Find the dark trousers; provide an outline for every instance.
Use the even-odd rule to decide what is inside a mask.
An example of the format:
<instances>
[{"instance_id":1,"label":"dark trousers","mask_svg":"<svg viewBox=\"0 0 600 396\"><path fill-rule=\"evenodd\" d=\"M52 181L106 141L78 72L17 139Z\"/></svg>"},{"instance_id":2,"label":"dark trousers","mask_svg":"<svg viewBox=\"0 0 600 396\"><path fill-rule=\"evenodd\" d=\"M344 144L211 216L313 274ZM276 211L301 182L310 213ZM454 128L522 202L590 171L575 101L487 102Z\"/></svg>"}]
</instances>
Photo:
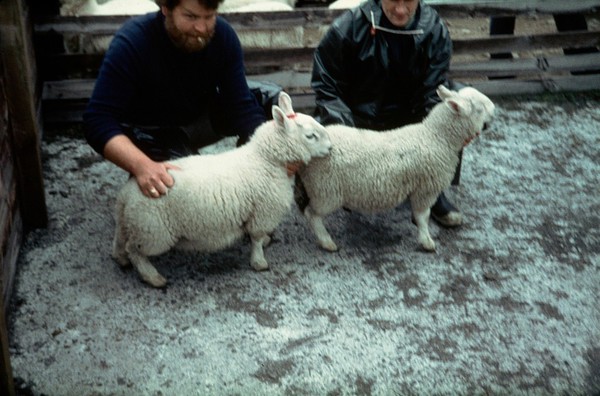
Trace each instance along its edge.
<instances>
[{"instance_id":1,"label":"dark trousers","mask_svg":"<svg viewBox=\"0 0 600 396\"><path fill-rule=\"evenodd\" d=\"M160 162L196 154L200 148L210 145L228 136L236 136L226 127L228 114L215 116L206 112L199 115L197 119L187 125L162 127L123 125L124 132L138 148L155 161ZM250 89L268 119L271 118L271 108L277 101L282 88L273 83L265 82L247 81ZM247 142L250 136L238 136L238 146Z\"/></svg>"},{"instance_id":2,"label":"dark trousers","mask_svg":"<svg viewBox=\"0 0 600 396\"><path fill-rule=\"evenodd\" d=\"M154 161L161 162L190 155L197 154L199 148L207 146L216 142L225 137L216 133L213 129L207 116L203 116L194 123L183 127L140 127L124 126L125 133L139 149Z\"/></svg>"}]
</instances>

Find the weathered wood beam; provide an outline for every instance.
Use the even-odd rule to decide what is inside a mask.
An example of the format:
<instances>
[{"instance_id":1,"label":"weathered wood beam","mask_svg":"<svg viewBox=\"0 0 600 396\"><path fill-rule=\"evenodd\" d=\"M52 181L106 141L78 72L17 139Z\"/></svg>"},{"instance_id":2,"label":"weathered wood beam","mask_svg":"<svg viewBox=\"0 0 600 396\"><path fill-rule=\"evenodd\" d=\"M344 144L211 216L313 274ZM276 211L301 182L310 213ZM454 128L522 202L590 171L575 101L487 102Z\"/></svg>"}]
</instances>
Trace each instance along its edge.
<instances>
[{"instance_id":1,"label":"weathered wood beam","mask_svg":"<svg viewBox=\"0 0 600 396\"><path fill-rule=\"evenodd\" d=\"M455 15L456 12L465 13L471 13L471 15L493 15L497 14L516 15L539 13L568 13L593 12L600 8L600 1L596 0L579 0L575 1L553 0L531 0L523 1L513 0L497 1L475 0L462 0L459 5L448 1L440 1L430 0L428 3L435 8L443 17Z\"/></svg>"},{"instance_id":2,"label":"weathered wood beam","mask_svg":"<svg viewBox=\"0 0 600 396\"><path fill-rule=\"evenodd\" d=\"M600 70L600 53L592 53L590 54L581 54L565 56L540 56L533 58L497 59L490 59L483 61L452 63L450 71L451 77L456 78L491 77L506 75L533 74L541 75L562 72L577 72L595 70Z\"/></svg>"},{"instance_id":3,"label":"weathered wood beam","mask_svg":"<svg viewBox=\"0 0 600 396\"><path fill-rule=\"evenodd\" d=\"M10 84L6 84L5 89L11 122L11 139L19 182L18 186L23 220L27 229L45 227L48 221L41 165L40 141L41 133L41 121L37 106L38 102L37 81L29 15L26 11L26 7L22 0L6 0L0 2L0 56L4 66L5 75L10 79Z\"/></svg>"},{"instance_id":4,"label":"weathered wood beam","mask_svg":"<svg viewBox=\"0 0 600 396\"><path fill-rule=\"evenodd\" d=\"M490 96L500 96L523 95L563 92L581 92L588 91L590 86L600 86L600 75L584 75L582 76L567 76L559 78L550 78L538 80L513 80L507 79L483 81L475 82L471 85Z\"/></svg>"},{"instance_id":5,"label":"weathered wood beam","mask_svg":"<svg viewBox=\"0 0 600 396\"><path fill-rule=\"evenodd\" d=\"M453 52L455 55L479 53L515 52L537 50L552 48L583 47L591 47L600 45L600 32L596 31L583 31L581 32L572 32L550 33L530 35L500 35L481 38L463 39L453 40Z\"/></svg>"}]
</instances>

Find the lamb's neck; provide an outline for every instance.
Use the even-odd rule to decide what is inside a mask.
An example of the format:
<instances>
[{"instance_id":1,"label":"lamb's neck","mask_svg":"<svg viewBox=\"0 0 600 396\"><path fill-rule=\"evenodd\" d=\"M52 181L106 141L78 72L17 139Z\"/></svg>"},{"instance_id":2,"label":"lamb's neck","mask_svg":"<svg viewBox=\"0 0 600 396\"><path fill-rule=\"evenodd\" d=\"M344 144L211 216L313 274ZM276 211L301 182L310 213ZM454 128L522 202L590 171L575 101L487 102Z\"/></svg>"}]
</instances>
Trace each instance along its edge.
<instances>
[{"instance_id":1,"label":"lamb's neck","mask_svg":"<svg viewBox=\"0 0 600 396\"><path fill-rule=\"evenodd\" d=\"M442 140L447 142L449 146L459 150L463 147L466 134L465 131L473 127L464 118L453 113L448 109L443 109L443 112L439 111L434 112L434 110L442 110L440 109L435 109L424 119L423 124L436 140Z\"/></svg>"},{"instance_id":2,"label":"lamb's neck","mask_svg":"<svg viewBox=\"0 0 600 396\"><path fill-rule=\"evenodd\" d=\"M301 159L297 158L291 150L291 146L274 135L269 133L265 133L252 139L249 143L256 154L256 156L267 162L275 169L281 169L290 177L298 171L298 170L304 163Z\"/></svg>"}]
</instances>

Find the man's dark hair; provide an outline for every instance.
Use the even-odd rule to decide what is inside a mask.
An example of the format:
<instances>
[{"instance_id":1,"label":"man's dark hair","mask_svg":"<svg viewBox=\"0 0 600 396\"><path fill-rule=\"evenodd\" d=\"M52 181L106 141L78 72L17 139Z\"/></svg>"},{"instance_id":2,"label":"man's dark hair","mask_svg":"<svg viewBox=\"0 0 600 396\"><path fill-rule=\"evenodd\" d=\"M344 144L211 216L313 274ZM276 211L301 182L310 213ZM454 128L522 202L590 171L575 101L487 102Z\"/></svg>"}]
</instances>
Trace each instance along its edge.
<instances>
[{"instance_id":1,"label":"man's dark hair","mask_svg":"<svg viewBox=\"0 0 600 396\"><path fill-rule=\"evenodd\" d=\"M218 7L224 0L197 0L198 3L209 9L217 9ZM174 9L180 2L180 0L154 0L158 6L164 6L170 10Z\"/></svg>"}]
</instances>

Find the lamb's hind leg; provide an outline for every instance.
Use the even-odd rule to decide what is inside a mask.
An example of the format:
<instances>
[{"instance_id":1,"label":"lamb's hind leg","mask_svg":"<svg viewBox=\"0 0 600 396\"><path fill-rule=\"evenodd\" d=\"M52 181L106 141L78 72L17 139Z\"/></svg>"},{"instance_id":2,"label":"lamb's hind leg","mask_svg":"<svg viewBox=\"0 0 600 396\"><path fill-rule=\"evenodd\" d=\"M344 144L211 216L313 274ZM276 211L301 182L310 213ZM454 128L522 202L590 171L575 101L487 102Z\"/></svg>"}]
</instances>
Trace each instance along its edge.
<instances>
[{"instance_id":1,"label":"lamb's hind leg","mask_svg":"<svg viewBox=\"0 0 600 396\"><path fill-rule=\"evenodd\" d=\"M129 242L126 247L128 254L129 259L138 272L142 279L151 285L155 287L164 287L167 283L166 279L162 276L150 262L147 257L141 254L134 247L133 249Z\"/></svg>"},{"instance_id":2,"label":"lamb's hind leg","mask_svg":"<svg viewBox=\"0 0 600 396\"><path fill-rule=\"evenodd\" d=\"M422 247L427 251L434 252L436 247L435 244L429 232L428 223L430 215L430 209L428 208L420 211L418 210L413 210L413 215L417 226L418 232L418 240Z\"/></svg>"},{"instance_id":3,"label":"lamb's hind leg","mask_svg":"<svg viewBox=\"0 0 600 396\"><path fill-rule=\"evenodd\" d=\"M264 252L263 247L267 246L270 241L270 237L266 234L258 234L260 235L251 234L251 240L252 244L251 249L251 265L256 271L260 271L268 269L269 265L264 256Z\"/></svg>"},{"instance_id":4,"label":"lamb's hind leg","mask_svg":"<svg viewBox=\"0 0 600 396\"><path fill-rule=\"evenodd\" d=\"M316 214L309 204L304 211L304 214L308 221L311 228L317 239L319 244L323 249L334 252L338 250L337 246L330 235L326 229L323 221L323 217Z\"/></svg>"}]
</instances>

